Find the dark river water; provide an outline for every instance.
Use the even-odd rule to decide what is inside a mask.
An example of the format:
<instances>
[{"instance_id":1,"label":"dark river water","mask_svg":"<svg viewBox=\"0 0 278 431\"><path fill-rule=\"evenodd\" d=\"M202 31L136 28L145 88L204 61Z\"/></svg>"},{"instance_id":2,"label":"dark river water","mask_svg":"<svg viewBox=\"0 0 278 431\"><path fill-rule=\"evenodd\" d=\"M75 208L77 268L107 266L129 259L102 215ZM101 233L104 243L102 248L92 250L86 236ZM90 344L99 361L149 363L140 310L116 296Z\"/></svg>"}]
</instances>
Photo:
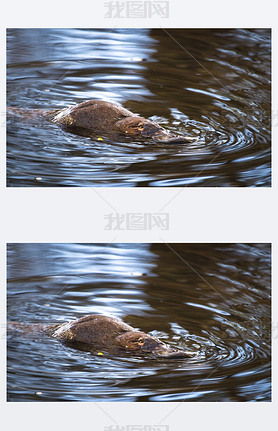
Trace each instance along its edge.
<instances>
[{"instance_id":1,"label":"dark river water","mask_svg":"<svg viewBox=\"0 0 278 431\"><path fill-rule=\"evenodd\" d=\"M159 144L151 141L125 140L106 136L82 137L66 132L57 125L46 121L7 117L7 185L12 186L193 186L271 186L270 83L271 36L269 30L225 29L168 29L115 29L10 29L7 33L7 106L28 109L59 109L91 99L98 99L117 102L134 112L158 122L167 129L198 138L197 142L182 144Z\"/></svg>"},{"instance_id":2,"label":"dark river water","mask_svg":"<svg viewBox=\"0 0 278 431\"><path fill-rule=\"evenodd\" d=\"M68 347L43 333L11 329L8 333L8 401L271 401L271 250L269 244L140 244L9 244L8 249L8 321L26 323L26 329L33 323L44 324L62 322L91 314L100 314L118 317L135 327L157 336L166 342L198 353L194 358L169 360L135 356L115 357L106 355L98 356Z\"/></svg>"}]
</instances>

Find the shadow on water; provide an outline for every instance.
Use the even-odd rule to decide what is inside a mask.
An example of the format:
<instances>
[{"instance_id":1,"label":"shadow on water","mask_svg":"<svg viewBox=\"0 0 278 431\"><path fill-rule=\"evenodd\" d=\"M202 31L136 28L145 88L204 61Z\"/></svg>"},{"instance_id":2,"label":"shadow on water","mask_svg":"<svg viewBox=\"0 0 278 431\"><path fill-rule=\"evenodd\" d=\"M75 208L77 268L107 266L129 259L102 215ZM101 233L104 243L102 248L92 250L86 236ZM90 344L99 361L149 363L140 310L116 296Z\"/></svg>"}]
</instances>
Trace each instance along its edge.
<instances>
[{"instance_id":1,"label":"shadow on water","mask_svg":"<svg viewBox=\"0 0 278 431\"><path fill-rule=\"evenodd\" d=\"M148 142L143 143L132 139L127 143L103 135L94 138L80 137L66 132L56 125L50 123L8 119L7 128L7 180L9 186L250 186L271 186L270 163L270 71L271 39L269 30L259 29L201 29L197 30L171 29L165 31L161 29L9 29L7 33L7 67L8 107L58 109L92 99L98 99L117 102L134 112L158 122L166 128L188 136L195 136L199 140L191 144L181 144L171 145Z\"/></svg>"},{"instance_id":2,"label":"shadow on water","mask_svg":"<svg viewBox=\"0 0 278 431\"><path fill-rule=\"evenodd\" d=\"M73 349L38 331L17 331L8 333L8 401L270 401L271 397L271 278L271 252L269 244L171 244L171 248L164 244L9 244L8 249L8 320L27 324L26 328L33 328L30 324L52 324L78 318L90 314L101 314L120 318L134 327L158 337L168 344L198 353L197 357L174 360L167 360L127 355L114 357L108 354L99 356Z\"/></svg>"}]
</instances>

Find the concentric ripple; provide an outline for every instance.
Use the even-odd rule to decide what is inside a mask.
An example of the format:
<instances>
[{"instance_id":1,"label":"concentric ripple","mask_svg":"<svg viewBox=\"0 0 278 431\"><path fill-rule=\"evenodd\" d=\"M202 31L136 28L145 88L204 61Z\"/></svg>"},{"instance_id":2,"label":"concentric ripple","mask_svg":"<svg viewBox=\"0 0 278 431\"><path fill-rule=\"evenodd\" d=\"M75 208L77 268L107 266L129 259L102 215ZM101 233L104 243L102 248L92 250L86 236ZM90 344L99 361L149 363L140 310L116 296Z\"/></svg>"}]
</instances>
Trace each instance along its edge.
<instances>
[{"instance_id":1,"label":"concentric ripple","mask_svg":"<svg viewBox=\"0 0 278 431\"><path fill-rule=\"evenodd\" d=\"M33 109L58 109L92 99L98 99L117 102L134 112L158 122L166 128L199 139L191 144L161 144L151 141L142 141L96 134L89 137L80 137L61 130L57 125L9 118L7 123L8 137L7 155L8 159L8 185L13 186L147 186L271 186L270 83L270 34L268 30L182 30L172 29L165 31L161 29L82 29L13 29L8 31L7 55L8 61L8 106Z\"/></svg>"},{"instance_id":2,"label":"concentric ripple","mask_svg":"<svg viewBox=\"0 0 278 431\"><path fill-rule=\"evenodd\" d=\"M8 250L8 320L22 323L24 327L8 332L8 396L10 401L200 401L269 401L271 397L271 312L270 295L271 291L270 248L269 244L171 244L172 250L163 244L12 244ZM116 356L107 351L90 353L69 348L38 330L34 323L46 325L78 318L89 314L100 314L122 318L127 323L158 338L171 345L198 354L191 358L171 360L127 354Z\"/></svg>"}]
</instances>

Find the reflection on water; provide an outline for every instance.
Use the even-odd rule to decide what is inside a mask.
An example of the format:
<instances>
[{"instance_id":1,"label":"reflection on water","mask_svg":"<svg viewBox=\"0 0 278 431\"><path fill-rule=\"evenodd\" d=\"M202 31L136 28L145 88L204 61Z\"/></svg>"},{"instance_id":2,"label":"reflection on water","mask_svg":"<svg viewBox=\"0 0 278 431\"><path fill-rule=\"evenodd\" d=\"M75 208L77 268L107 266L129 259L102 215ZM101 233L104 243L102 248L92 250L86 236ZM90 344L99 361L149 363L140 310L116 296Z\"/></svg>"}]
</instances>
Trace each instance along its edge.
<instances>
[{"instance_id":1,"label":"reflection on water","mask_svg":"<svg viewBox=\"0 0 278 431\"><path fill-rule=\"evenodd\" d=\"M157 121L167 128L185 135L199 137L194 144L157 144L153 142L140 142L133 139L127 142L102 136L103 140L76 136L62 130L56 125L50 123L8 118L8 185L13 186L264 186L270 186L270 36L269 30L219 29L215 30L104 29L10 29L7 34L8 88L8 107L56 109L91 99L98 99L118 102L134 112Z\"/></svg>"},{"instance_id":2,"label":"reflection on water","mask_svg":"<svg viewBox=\"0 0 278 431\"><path fill-rule=\"evenodd\" d=\"M18 332L8 334L8 397L10 401L269 401L271 396L270 363L270 297L271 293L270 268L270 246L266 244L171 244L173 251L165 244L11 244L8 248L8 320L27 323L56 323L96 313L118 317L135 327L152 334L173 345L199 352L196 357L184 360L155 360L148 358L95 356L63 346L59 341L40 333Z\"/></svg>"}]
</instances>

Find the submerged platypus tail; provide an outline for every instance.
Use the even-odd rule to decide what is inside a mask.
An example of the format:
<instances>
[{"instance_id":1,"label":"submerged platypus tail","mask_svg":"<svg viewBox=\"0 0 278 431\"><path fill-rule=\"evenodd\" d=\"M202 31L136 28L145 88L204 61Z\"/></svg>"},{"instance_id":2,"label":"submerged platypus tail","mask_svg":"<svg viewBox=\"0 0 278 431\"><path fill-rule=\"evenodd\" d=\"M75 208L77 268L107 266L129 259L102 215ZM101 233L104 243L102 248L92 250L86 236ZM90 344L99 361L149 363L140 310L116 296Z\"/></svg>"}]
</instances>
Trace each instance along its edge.
<instances>
[{"instance_id":1,"label":"submerged platypus tail","mask_svg":"<svg viewBox=\"0 0 278 431\"><path fill-rule=\"evenodd\" d=\"M30 120L40 118L44 118L49 121L52 121L55 116L59 110L55 110L35 109L26 109L15 107L7 107L6 109L7 119L11 119L14 118L24 120Z\"/></svg>"},{"instance_id":2,"label":"submerged platypus tail","mask_svg":"<svg viewBox=\"0 0 278 431\"><path fill-rule=\"evenodd\" d=\"M36 323L27 323L11 322L7 322L7 333L9 334L17 332L26 333L33 333L42 331L44 327L44 325Z\"/></svg>"}]
</instances>

